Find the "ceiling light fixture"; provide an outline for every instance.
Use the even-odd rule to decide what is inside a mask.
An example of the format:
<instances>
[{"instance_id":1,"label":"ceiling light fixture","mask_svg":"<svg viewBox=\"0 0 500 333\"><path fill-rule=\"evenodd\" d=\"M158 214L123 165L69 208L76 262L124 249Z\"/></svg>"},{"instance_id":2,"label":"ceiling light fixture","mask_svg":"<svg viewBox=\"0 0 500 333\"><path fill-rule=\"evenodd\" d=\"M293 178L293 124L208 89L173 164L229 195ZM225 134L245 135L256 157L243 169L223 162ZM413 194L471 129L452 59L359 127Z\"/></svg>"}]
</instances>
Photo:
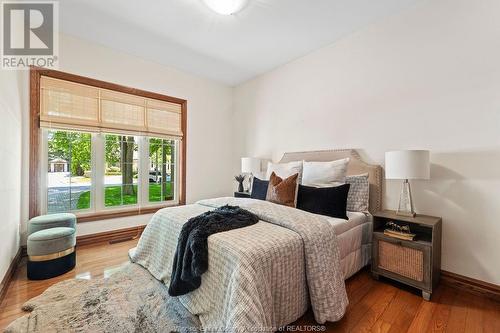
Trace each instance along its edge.
<instances>
[{"instance_id":1,"label":"ceiling light fixture","mask_svg":"<svg viewBox=\"0 0 500 333\"><path fill-rule=\"evenodd\" d=\"M224 15L232 15L238 12L244 8L248 1L249 0L203 0L204 3L212 10L219 14Z\"/></svg>"}]
</instances>

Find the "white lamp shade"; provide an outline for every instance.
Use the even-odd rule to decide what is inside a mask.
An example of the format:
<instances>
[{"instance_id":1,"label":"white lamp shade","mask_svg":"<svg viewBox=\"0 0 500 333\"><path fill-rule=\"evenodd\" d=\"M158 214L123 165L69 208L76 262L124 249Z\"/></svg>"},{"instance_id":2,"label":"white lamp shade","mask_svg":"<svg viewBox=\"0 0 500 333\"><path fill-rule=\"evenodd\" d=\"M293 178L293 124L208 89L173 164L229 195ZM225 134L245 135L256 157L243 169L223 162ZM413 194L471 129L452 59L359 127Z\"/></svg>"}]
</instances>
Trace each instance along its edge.
<instances>
[{"instance_id":1,"label":"white lamp shade","mask_svg":"<svg viewBox=\"0 0 500 333\"><path fill-rule=\"evenodd\" d=\"M430 155L428 150L402 150L400 151L391 151L385 153L385 179L430 179Z\"/></svg>"},{"instance_id":2,"label":"white lamp shade","mask_svg":"<svg viewBox=\"0 0 500 333\"><path fill-rule=\"evenodd\" d=\"M257 158L249 157L244 157L242 158L241 159L241 172L244 173L257 173L261 171L261 160Z\"/></svg>"}]
</instances>

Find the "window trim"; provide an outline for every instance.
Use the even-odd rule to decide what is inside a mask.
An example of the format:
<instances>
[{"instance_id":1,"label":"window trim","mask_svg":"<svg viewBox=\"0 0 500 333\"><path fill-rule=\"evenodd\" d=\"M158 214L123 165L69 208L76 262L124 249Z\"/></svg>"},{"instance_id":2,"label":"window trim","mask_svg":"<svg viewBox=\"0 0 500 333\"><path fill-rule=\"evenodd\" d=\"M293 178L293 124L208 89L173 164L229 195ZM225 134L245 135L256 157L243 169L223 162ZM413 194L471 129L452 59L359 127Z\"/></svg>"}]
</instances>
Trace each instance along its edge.
<instances>
[{"instance_id":1,"label":"window trim","mask_svg":"<svg viewBox=\"0 0 500 333\"><path fill-rule=\"evenodd\" d=\"M146 91L64 72L34 67L30 67L30 145L29 168L29 218L40 215L43 197L41 193L43 182L41 159L41 155L43 151L42 129L40 127L40 82L41 76L45 76L115 91L168 102L180 104L182 110L181 119L181 128L183 136L179 143L177 152L178 158L178 202L168 202L161 204L153 204L141 207L136 205L130 209L126 207L100 211L89 213L81 213L78 218L78 222L83 222L100 220L121 217L153 213L162 208L170 206L183 205L186 203L186 164L187 132L187 101L183 99Z\"/></svg>"}]
</instances>

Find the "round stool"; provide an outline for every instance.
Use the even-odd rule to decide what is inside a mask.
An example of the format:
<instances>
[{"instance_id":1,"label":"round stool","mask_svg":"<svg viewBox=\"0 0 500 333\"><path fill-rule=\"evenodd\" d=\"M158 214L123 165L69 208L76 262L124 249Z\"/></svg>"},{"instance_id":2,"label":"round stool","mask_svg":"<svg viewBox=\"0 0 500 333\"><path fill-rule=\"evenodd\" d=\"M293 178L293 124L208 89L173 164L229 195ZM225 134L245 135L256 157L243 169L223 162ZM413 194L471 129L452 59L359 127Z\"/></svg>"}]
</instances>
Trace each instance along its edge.
<instances>
[{"instance_id":1,"label":"round stool","mask_svg":"<svg viewBox=\"0 0 500 333\"><path fill-rule=\"evenodd\" d=\"M34 232L29 235L27 241L27 250L28 258L27 271L28 279L37 280L46 279L57 276L69 271L75 267L76 261L76 254L75 250L76 240L76 229L68 227L53 227L55 228L46 229Z\"/></svg>"},{"instance_id":2,"label":"round stool","mask_svg":"<svg viewBox=\"0 0 500 333\"><path fill-rule=\"evenodd\" d=\"M58 213L56 214L42 215L30 219L28 226L28 235L41 230L57 227L66 227L76 229L76 216L71 213Z\"/></svg>"}]
</instances>

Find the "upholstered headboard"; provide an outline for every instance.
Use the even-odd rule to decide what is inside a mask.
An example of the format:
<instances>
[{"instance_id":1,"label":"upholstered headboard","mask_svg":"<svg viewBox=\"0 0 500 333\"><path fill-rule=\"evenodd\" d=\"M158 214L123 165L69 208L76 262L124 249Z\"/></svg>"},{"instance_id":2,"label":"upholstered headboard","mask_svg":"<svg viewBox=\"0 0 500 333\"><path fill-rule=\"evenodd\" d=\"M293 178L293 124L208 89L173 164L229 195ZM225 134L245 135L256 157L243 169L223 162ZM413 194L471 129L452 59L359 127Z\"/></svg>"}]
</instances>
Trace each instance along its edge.
<instances>
[{"instance_id":1,"label":"upholstered headboard","mask_svg":"<svg viewBox=\"0 0 500 333\"><path fill-rule=\"evenodd\" d=\"M365 173L369 173L369 212L374 213L381 210L382 206L382 169L380 165L369 164L362 160L358 152L352 149L345 149L341 150L332 150L285 153L279 163L284 163L303 160L308 161L331 161L349 157L350 161L348 166L347 175L356 175Z\"/></svg>"}]
</instances>

